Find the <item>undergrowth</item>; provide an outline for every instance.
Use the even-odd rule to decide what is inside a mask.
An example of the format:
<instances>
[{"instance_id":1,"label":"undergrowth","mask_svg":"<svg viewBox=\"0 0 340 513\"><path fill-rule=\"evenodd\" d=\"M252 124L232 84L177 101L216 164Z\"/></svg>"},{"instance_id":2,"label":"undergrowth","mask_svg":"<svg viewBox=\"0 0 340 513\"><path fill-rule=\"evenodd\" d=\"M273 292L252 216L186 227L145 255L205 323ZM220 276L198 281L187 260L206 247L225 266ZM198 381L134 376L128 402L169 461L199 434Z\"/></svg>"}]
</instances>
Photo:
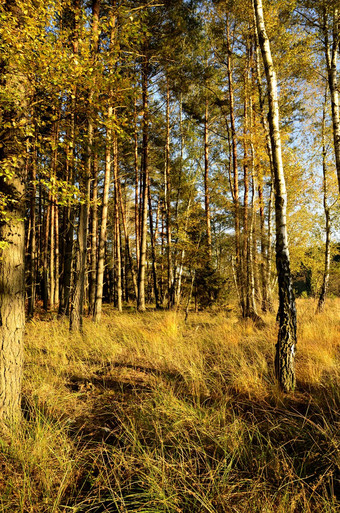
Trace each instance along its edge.
<instances>
[{"instance_id":1,"label":"undergrowth","mask_svg":"<svg viewBox=\"0 0 340 513\"><path fill-rule=\"evenodd\" d=\"M340 301L330 299L323 314L314 316L315 304L308 299L298 302L299 324L296 370L298 387L293 394L285 395L278 390L273 376L273 359L277 328L274 314L264 317L265 327L258 328L252 321L240 321L234 313L191 313L186 324L182 313L169 312L125 313L120 315L108 307L99 326L86 319L83 335L70 334L65 321L36 319L27 325L25 372L23 388L24 425L11 436L0 439L0 512L20 513L100 513L104 512L177 513L331 513L340 511L339 407L340 403Z\"/></svg>"}]
</instances>

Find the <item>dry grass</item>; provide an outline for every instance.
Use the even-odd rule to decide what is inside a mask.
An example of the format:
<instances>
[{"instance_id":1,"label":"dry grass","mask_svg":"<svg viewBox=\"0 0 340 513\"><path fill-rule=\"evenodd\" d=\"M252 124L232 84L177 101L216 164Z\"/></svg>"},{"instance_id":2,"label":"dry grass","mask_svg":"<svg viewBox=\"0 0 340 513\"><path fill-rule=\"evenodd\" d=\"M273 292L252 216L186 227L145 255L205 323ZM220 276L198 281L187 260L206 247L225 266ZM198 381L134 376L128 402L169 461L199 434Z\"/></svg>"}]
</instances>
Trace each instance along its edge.
<instances>
[{"instance_id":1,"label":"dry grass","mask_svg":"<svg viewBox=\"0 0 340 513\"><path fill-rule=\"evenodd\" d=\"M25 420L23 428L9 440L1 440L0 512L61 513L139 512L144 513L270 513L328 513L340 511L339 407L340 403L340 300L329 301L324 314L314 316L315 303L303 299L298 305L299 329L297 364L298 387L294 394L285 397L276 387L273 376L273 359L276 330L274 315L266 315L264 329L258 329L253 323L239 321L234 314L190 313L188 324L184 324L183 315L170 312L126 313L120 316L108 307L100 327L87 320L83 336L69 334L67 325L60 321L37 320L27 326L24 395Z\"/></svg>"}]
</instances>

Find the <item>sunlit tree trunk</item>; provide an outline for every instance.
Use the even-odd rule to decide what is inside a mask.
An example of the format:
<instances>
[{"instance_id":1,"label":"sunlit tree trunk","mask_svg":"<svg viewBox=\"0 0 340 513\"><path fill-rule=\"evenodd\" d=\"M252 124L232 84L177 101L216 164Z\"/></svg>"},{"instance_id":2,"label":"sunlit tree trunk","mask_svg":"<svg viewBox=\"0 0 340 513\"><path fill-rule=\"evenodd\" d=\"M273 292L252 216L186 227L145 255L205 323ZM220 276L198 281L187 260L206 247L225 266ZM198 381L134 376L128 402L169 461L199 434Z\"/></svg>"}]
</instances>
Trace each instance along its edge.
<instances>
[{"instance_id":1,"label":"sunlit tree trunk","mask_svg":"<svg viewBox=\"0 0 340 513\"><path fill-rule=\"evenodd\" d=\"M156 255L155 244L155 237L153 223L152 203L151 198L150 182L149 180L148 189L148 193L149 213L149 217L150 235L152 264L153 284L156 308L159 308L160 304L159 303L159 294L158 290L157 271ZM168 306L170 305L169 298L168 300ZM170 290L168 288L168 293Z\"/></svg>"},{"instance_id":2,"label":"sunlit tree trunk","mask_svg":"<svg viewBox=\"0 0 340 513\"><path fill-rule=\"evenodd\" d=\"M326 235L325 248L324 267L323 280L317 307L317 312L322 312L324 308L326 298L328 289L330 268L330 246L331 226L330 209L327 198L328 193L327 174L327 165L326 161L327 155L325 131L326 106L327 100L327 90L325 94L322 123L322 150L323 184L323 203L325 215L325 233Z\"/></svg>"},{"instance_id":3,"label":"sunlit tree trunk","mask_svg":"<svg viewBox=\"0 0 340 513\"><path fill-rule=\"evenodd\" d=\"M296 310L290 270L286 220L286 214L287 198L283 166L279 122L279 112L276 75L274 69L269 40L266 33L262 4L262 0L254 0L254 9L259 37L259 41L267 80L269 112L268 118L273 156L273 162L275 193L276 239L276 260L278 276L279 296L279 310L278 314L279 324L278 340L276 345L275 370L280 387L287 392L293 390L295 386L295 355L297 338L296 333Z\"/></svg>"},{"instance_id":4,"label":"sunlit tree trunk","mask_svg":"<svg viewBox=\"0 0 340 513\"><path fill-rule=\"evenodd\" d=\"M23 356L23 340L25 320L24 300L25 294L24 246L25 242L24 231L24 178L22 174L24 164L20 158L19 165L12 169L14 175L5 183L2 176L0 180L1 190L6 194L7 202L7 208L11 217L4 222L0 222L0 340L1 344L0 355L0 424L4 422L10 424L20 419L20 402ZM2 149L0 153L0 161L3 162L15 155L15 148L11 149L6 144L6 150ZM11 139L14 134L7 134Z\"/></svg>"},{"instance_id":5,"label":"sunlit tree trunk","mask_svg":"<svg viewBox=\"0 0 340 513\"><path fill-rule=\"evenodd\" d=\"M231 181L231 187L234 209L235 237L235 282L239 299L241 309L242 313L244 309L244 304L243 295L241 291L242 286L241 281L241 269L240 246L240 215L239 194L238 171L237 140L235 117L234 96L234 88L232 64L232 53L229 24L227 20L227 37L226 41L227 47L227 63L228 85L229 100L230 122L232 149L232 166L233 178Z\"/></svg>"},{"instance_id":6,"label":"sunlit tree trunk","mask_svg":"<svg viewBox=\"0 0 340 513\"><path fill-rule=\"evenodd\" d=\"M134 218L135 222L135 243L136 255L137 269L139 269L140 235L140 224L139 211L140 207L139 202L139 178L138 155L138 137L137 114L137 106L135 98L134 107L134 157L135 179L135 214Z\"/></svg>"},{"instance_id":7,"label":"sunlit tree trunk","mask_svg":"<svg viewBox=\"0 0 340 513\"><path fill-rule=\"evenodd\" d=\"M165 157L164 182L164 199L166 215L166 225L167 247L167 255L168 285L167 289L168 299L168 309L173 305L173 274L172 261L171 226L171 185L170 181L171 177L170 170L170 93L169 84L167 78L166 91L166 134ZM157 303L158 301L158 291L157 293ZM155 280L155 285L157 284L157 280Z\"/></svg>"},{"instance_id":8,"label":"sunlit tree trunk","mask_svg":"<svg viewBox=\"0 0 340 513\"><path fill-rule=\"evenodd\" d=\"M96 78L94 75L93 80L89 93L88 118L87 164L87 170L88 176L92 178L90 182L91 203L90 208L90 219L91 231L90 235L91 243L90 268L89 277L89 314L93 315L95 303L96 283L97 259L97 240L98 218L98 209L97 205L98 195L98 151L95 145L97 141L94 123L95 112L92 103L96 88ZM99 47L98 43L99 39L99 29L98 29L100 13L101 0L92 0L92 38L91 53L93 65L96 64Z\"/></svg>"},{"instance_id":9,"label":"sunlit tree trunk","mask_svg":"<svg viewBox=\"0 0 340 513\"><path fill-rule=\"evenodd\" d=\"M102 311L103 284L104 280L105 254L105 247L107 228L108 202L111 170L111 156L112 134L111 128L107 125L106 132L105 161L104 188L103 193L102 210L99 240L98 261L96 295L95 306L93 319L96 323L100 320ZM108 123L110 123L113 111L112 106L108 106L107 117Z\"/></svg>"},{"instance_id":10,"label":"sunlit tree trunk","mask_svg":"<svg viewBox=\"0 0 340 513\"><path fill-rule=\"evenodd\" d=\"M122 312L122 270L121 247L120 221L119 216L119 206L118 183L118 148L117 137L118 136L114 135L113 144L113 164L114 186L114 204L115 242L114 246L115 256L114 260L115 270L116 287L117 295L117 308L119 312Z\"/></svg>"},{"instance_id":11,"label":"sunlit tree trunk","mask_svg":"<svg viewBox=\"0 0 340 513\"><path fill-rule=\"evenodd\" d=\"M96 149L94 154L92 186L91 211L91 265L89 287L89 313L93 315L95 306L96 288L97 264L97 242L98 220L98 204L97 206L98 198L98 155Z\"/></svg>"},{"instance_id":12,"label":"sunlit tree trunk","mask_svg":"<svg viewBox=\"0 0 340 513\"><path fill-rule=\"evenodd\" d=\"M337 74L337 60L339 48L339 25L340 21L339 16L339 11L338 7L332 6L333 13L332 44L330 43L329 38L328 14L325 7L323 15L324 43L328 77L328 81L331 97L333 132L333 137L335 156L337 174L338 178L339 190L340 192L340 125L339 102L339 96Z\"/></svg>"},{"instance_id":13,"label":"sunlit tree trunk","mask_svg":"<svg viewBox=\"0 0 340 513\"><path fill-rule=\"evenodd\" d=\"M135 298L138 296L137 279L130 247L130 243L129 238L127 224L125 209L122 196L121 185L119 177L118 178L118 189L119 203L121 212L122 222L125 240L126 248L128 256L129 264L134 288Z\"/></svg>"},{"instance_id":14,"label":"sunlit tree trunk","mask_svg":"<svg viewBox=\"0 0 340 513\"><path fill-rule=\"evenodd\" d=\"M25 293L25 228L24 224L25 210L25 184L26 180L25 147L24 132L22 127L26 122L27 99L26 82L14 67L12 62L0 58L0 78L2 97L0 108L2 127L0 154L1 169L9 171L0 177L0 189L4 196L6 212L3 219L0 214L0 424L11 426L21 420L21 388L23 361L23 341L25 321L25 311L24 307ZM19 2L13 1L3 1L3 15L10 15L18 33L23 29ZM11 97L15 90L15 98Z\"/></svg>"},{"instance_id":15,"label":"sunlit tree trunk","mask_svg":"<svg viewBox=\"0 0 340 513\"><path fill-rule=\"evenodd\" d=\"M261 272L262 294L262 301L261 308L263 312L272 311L271 290L270 278L271 276L271 247L272 225L271 218L272 196L272 184L270 187L270 193L268 205L268 225L267 240L265 234L265 219L264 210L263 187L263 182L262 177L258 176L258 189L260 208L261 251ZM269 161L271 177L273 182L273 162L271 142L268 124L265 112L260 65L260 50L258 42L258 35L255 19L255 46L256 68L256 73L259 101L261 123L265 133L267 152Z\"/></svg>"},{"instance_id":16,"label":"sunlit tree trunk","mask_svg":"<svg viewBox=\"0 0 340 513\"><path fill-rule=\"evenodd\" d=\"M149 168L149 128L148 83L149 67L148 58L146 55L143 62L142 77L143 114L143 141L142 172L142 198L141 221L140 225L141 229L140 234L140 256L138 278L138 294L137 307L139 311L145 311L145 285L146 263L147 237L147 223L148 201Z\"/></svg>"},{"instance_id":17,"label":"sunlit tree trunk","mask_svg":"<svg viewBox=\"0 0 340 513\"><path fill-rule=\"evenodd\" d=\"M35 306L36 294L37 266L37 255L36 232L37 228L36 223L36 193L37 189L35 180L36 180L37 152L36 147L36 142L35 140L33 150L31 168L31 181L30 188L31 186L30 209L31 228L30 235L30 266L29 281L28 304L28 317L29 319L33 318Z\"/></svg>"}]
</instances>

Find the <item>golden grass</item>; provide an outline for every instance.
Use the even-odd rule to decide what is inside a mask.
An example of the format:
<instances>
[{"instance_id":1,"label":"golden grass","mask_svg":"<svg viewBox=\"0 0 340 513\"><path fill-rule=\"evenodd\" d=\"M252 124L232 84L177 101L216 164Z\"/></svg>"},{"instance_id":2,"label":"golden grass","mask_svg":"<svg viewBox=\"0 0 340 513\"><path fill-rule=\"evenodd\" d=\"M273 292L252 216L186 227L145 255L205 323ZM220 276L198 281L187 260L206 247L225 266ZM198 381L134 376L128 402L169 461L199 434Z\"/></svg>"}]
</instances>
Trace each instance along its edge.
<instances>
[{"instance_id":1,"label":"golden grass","mask_svg":"<svg viewBox=\"0 0 340 513\"><path fill-rule=\"evenodd\" d=\"M266 513L329 513L340 511L339 407L340 403L340 300L329 300L324 313L314 316L315 302L301 299L298 303L299 323L297 363L297 391L286 396L277 389L273 374L273 359L277 328L274 315L265 315L265 328L259 329L250 321L240 321L234 313L191 313L186 324L182 313L169 312L125 313L120 315L108 307L99 326L85 319L84 335L70 334L66 322L37 320L27 325L25 374L23 392L25 419L22 428L11 437L0 442L0 512L21 513L113 512L170 513Z\"/></svg>"}]
</instances>

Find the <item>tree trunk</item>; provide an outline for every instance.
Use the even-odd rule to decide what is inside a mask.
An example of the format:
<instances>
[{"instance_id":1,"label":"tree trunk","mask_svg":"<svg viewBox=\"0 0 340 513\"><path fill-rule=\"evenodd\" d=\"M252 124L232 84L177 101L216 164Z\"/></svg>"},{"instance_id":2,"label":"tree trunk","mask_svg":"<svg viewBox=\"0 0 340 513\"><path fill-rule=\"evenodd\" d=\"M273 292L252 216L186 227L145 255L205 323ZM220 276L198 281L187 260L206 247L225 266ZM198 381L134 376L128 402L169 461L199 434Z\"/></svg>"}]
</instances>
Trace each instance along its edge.
<instances>
[{"instance_id":1,"label":"tree trunk","mask_svg":"<svg viewBox=\"0 0 340 513\"><path fill-rule=\"evenodd\" d=\"M135 297L137 300L138 292L137 283L137 279L134 266L130 248L129 236L128 233L126 217L125 210L123 202L120 180L118 176L118 183L117 181L118 189L119 203L121 212L123 229L124 233L126 248L128 255L129 264L134 288Z\"/></svg>"},{"instance_id":2,"label":"tree trunk","mask_svg":"<svg viewBox=\"0 0 340 513\"><path fill-rule=\"evenodd\" d=\"M97 242L98 220L98 208L97 204L98 198L98 156L97 151L95 151L93 168L92 189L91 214L91 269L90 273L89 296L89 313L93 315L95 306L96 288L97 264Z\"/></svg>"},{"instance_id":3,"label":"tree trunk","mask_svg":"<svg viewBox=\"0 0 340 513\"><path fill-rule=\"evenodd\" d=\"M143 113L143 147L142 170L142 211L141 222L140 245L140 257L138 279L138 294L137 307L139 311L145 311L145 282L146 260L147 238L147 222L148 200L149 168L148 159L149 147L149 124L148 101L148 80L149 68L148 57L146 56L143 63L142 78Z\"/></svg>"},{"instance_id":4,"label":"tree trunk","mask_svg":"<svg viewBox=\"0 0 340 513\"><path fill-rule=\"evenodd\" d=\"M243 298L244 309L242 313L244 318L251 317L250 298L250 280L249 257L249 246L250 242L249 237L248 215L249 211L249 167L248 144L247 137L248 139L248 80L249 50L247 45L247 61L245 73L244 90L245 88L244 97L244 116L243 139L243 149L244 153L243 157L244 199L243 206L244 204L243 215L243 233L242 264L241 289Z\"/></svg>"},{"instance_id":5,"label":"tree trunk","mask_svg":"<svg viewBox=\"0 0 340 513\"><path fill-rule=\"evenodd\" d=\"M206 228L207 237L208 259L208 265L211 266L212 264L212 244L211 225L210 202L209 170L209 135L208 131L209 119L209 110L208 99L206 99L205 102L204 133L204 180L205 202Z\"/></svg>"},{"instance_id":6,"label":"tree trunk","mask_svg":"<svg viewBox=\"0 0 340 513\"><path fill-rule=\"evenodd\" d=\"M340 126L339 103L339 98L337 74L337 61L339 41L339 9L333 6L333 34L332 45L330 45L329 38L326 7L324 10L323 16L324 42L325 53L328 77L328 82L331 95L332 116L333 128L333 137L335 156L337 174L339 189L340 192Z\"/></svg>"},{"instance_id":7,"label":"tree trunk","mask_svg":"<svg viewBox=\"0 0 340 513\"><path fill-rule=\"evenodd\" d=\"M103 285L104 277L105 255L105 247L107 227L108 201L111 170L111 155L112 131L109 125L106 129L105 165L104 185L102 210L100 231L99 240L98 263L97 275L96 296L94 313L93 318L94 322L99 322L101 317L102 309ZM110 123L113 111L112 106L109 105L107 115L107 122Z\"/></svg>"},{"instance_id":8,"label":"tree trunk","mask_svg":"<svg viewBox=\"0 0 340 513\"><path fill-rule=\"evenodd\" d=\"M35 140L31 169L31 181L30 188L31 186L30 211L31 228L30 235L30 265L29 282L28 305L28 318L32 319L34 314L36 295L37 260L36 237L36 185L35 183L36 177L37 155L36 144Z\"/></svg>"},{"instance_id":9,"label":"tree trunk","mask_svg":"<svg viewBox=\"0 0 340 513\"><path fill-rule=\"evenodd\" d=\"M229 24L227 20L227 65L228 83L229 99L230 119L230 123L232 147L232 168L233 172L232 189L231 188L234 208L235 238L235 245L236 249L235 254L235 258L236 286L240 304L241 311L244 311L244 305L243 296L241 292L241 272L240 265L241 267L240 254L240 218L239 195L238 172L237 141L235 118L234 99L234 91L232 67L232 59L231 61L232 54L230 36Z\"/></svg>"},{"instance_id":10,"label":"tree trunk","mask_svg":"<svg viewBox=\"0 0 340 513\"><path fill-rule=\"evenodd\" d=\"M139 256L140 248L140 222L139 213L140 209L139 200L139 179L138 156L138 137L137 114L137 104L135 98L134 109L134 156L135 178L135 239L136 257L137 267L139 270L139 262L140 254Z\"/></svg>"},{"instance_id":11,"label":"tree trunk","mask_svg":"<svg viewBox=\"0 0 340 513\"><path fill-rule=\"evenodd\" d=\"M26 166L24 160L25 148L24 129L25 121L23 112L27 107L26 84L24 79L10 63L1 58L0 63L0 79L2 94L2 101L0 108L2 131L0 154L1 169L4 170L4 175L0 176L0 188L5 201L5 212L0 211L0 423L10 427L21 420L21 388L23 361L23 341L25 321L25 311L24 307L25 293L25 228L24 224L25 208L25 196ZM20 7L16 1L4 1L3 6L3 15L8 15L15 19L19 35L22 28ZM15 98L11 97L15 90ZM20 111L16 106L20 104Z\"/></svg>"},{"instance_id":12,"label":"tree trunk","mask_svg":"<svg viewBox=\"0 0 340 513\"><path fill-rule=\"evenodd\" d=\"M331 229L330 208L328 205L327 197L328 193L327 174L327 166L326 159L327 155L325 131L326 106L327 100L327 90L326 88L322 122L322 151L323 173L323 203L325 215L325 231L326 235L325 250L324 266L323 281L318 302L317 313L323 312L328 288L330 265L330 241Z\"/></svg>"},{"instance_id":13,"label":"tree trunk","mask_svg":"<svg viewBox=\"0 0 340 513\"><path fill-rule=\"evenodd\" d=\"M276 377L282 390L287 392L293 390L295 386L295 355L297 338L296 333L296 310L290 268L286 221L286 210L287 198L283 166L279 122L279 110L277 92L277 83L271 53L269 40L266 33L262 4L262 0L254 0L254 9L263 61L268 85L269 125L273 155L273 162L275 193L276 237L276 260L278 276L279 296L279 327L278 340L276 346L275 367Z\"/></svg>"},{"instance_id":14,"label":"tree trunk","mask_svg":"<svg viewBox=\"0 0 340 513\"><path fill-rule=\"evenodd\" d=\"M24 246L24 192L23 177L16 174L4 184L3 178L0 179L1 190L5 192L7 201L12 200L14 201L6 207L11 214L9 219L5 222L0 222L0 337L1 341L0 360L0 423L12 424L20 419L20 406L23 354L23 340L25 320L24 299L25 295ZM3 150L0 158L3 163L8 156Z\"/></svg>"},{"instance_id":15,"label":"tree trunk","mask_svg":"<svg viewBox=\"0 0 340 513\"><path fill-rule=\"evenodd\" d=\"M172 307L174 302L173 293L173 276L172 259L171 236L171 200L170 196L171 192L170 173L170 92L167 78L166 105L166 136L165 159L164 186L164 198L166 214L166 225L167 247L167 257L168 279L168 285L167 289L168 297L168 308ZM158 303L158 292L157 295L157 299L156 303Z\"/></svg>"},{"instance_id":16,"label":"tree trunk","mask_svg":"<svg viewBox=\"0 0 340 513\"><path fill-rule=\"evenodd\" d=\"M151 199L150 182L148 185L148 192L149 214L150 235L151 243L151 250L152 264L153 284L155 300L156 309L160 308L159 299L157 276L156 252L155 249L155 238L153 226L152 207ZM168 298L168 305L170 308L170 298ZM170 292L170 289L167 291Z\"/></svg>"},{"instance_id":17,"label":"tree trunk","mask_svg":"<svg viewBox=\"0 0 340 513\"><path fill-rule=\"evenodd\" d=\"M113 160L114 182L114 215L115 231L114 229L115 237L115 245L114 249L115 253L115 260L114 258L115 270L116 285L117 295L117 307L119 312L122 312L122 272L121 249L120 221L119 216L119 206L118 183L118 148L117 137L115 134L113 142Z\"/></svg>"}]
</instances>

